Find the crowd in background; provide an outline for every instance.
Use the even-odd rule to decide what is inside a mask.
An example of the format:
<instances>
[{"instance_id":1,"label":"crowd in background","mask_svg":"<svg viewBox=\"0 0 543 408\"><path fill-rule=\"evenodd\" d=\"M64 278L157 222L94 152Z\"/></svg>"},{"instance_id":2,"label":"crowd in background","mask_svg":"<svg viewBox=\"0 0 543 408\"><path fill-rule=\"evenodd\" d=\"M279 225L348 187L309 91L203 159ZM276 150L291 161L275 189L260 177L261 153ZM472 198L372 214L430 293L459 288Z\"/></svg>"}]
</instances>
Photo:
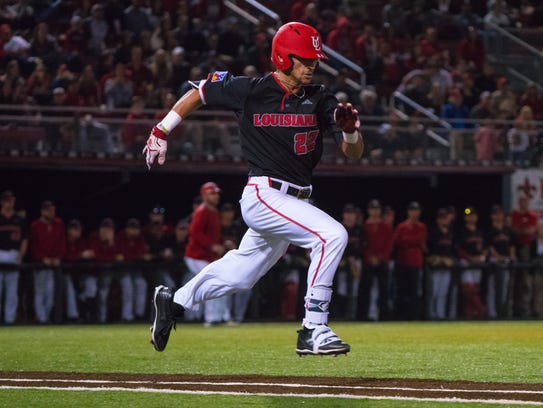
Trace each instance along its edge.
<instances>
[{"instance_id":1,"label":"crowd in background","mask_svg":"<svg viewBox=\"0 0 543 408\"><path fill-rule=\"evenodd\" d=\"M151 123L162 117L189 87L189 82L201 79L214 70L229 70L238 75L254 76L272 70L268 29L276 23L263 20L256 27L229 14L222 1L78 1L31 5L20 0L0 5L0 103L37 107L58 107L57 112L30 110L34 125L39 125L45 133L40 149L104 153L122 152L139 153ZM296 0L290 3L283 20L301 21L317 27L327 45L364 68L367 86L359 93L345 83L347 78L356 78L352 71L330 61L340 72L333 77L320 70L314 81L326 84L339 100L352 102L361 114L367 145L365 157L377 160L423 160L428 139L422 117L409 106L404 107L409 120L401 119L387 107L390 96L396 89L451 123L451 159L511 160L520 165L539 165L541 129L533 123L543 118L543 98L540 87L533 83L514 89L485 56L485 22L494 22L501 26L541 28L543 8L537 1L387 1L376 11L356 2ZM234 157L229 137L233 132L224 124L201 125L188 122L173 133L171 155L185 154L199 158L212 154ZM115 109L128 109L123 125L105 125L105 119L116 117ZM73 116L73 112L61 112L68 106L81 107L72 120L48 122L45 117ZM491 123L488 119L514 119L514 125ZM84 109L101 108L98 112Z\"/></svg>"},{"instance_id":2,"label":"crowd in background","mask_svg":"<svg viewBox=\"0 0 543 408\"><path fill-rule=\"evenodd\" d=\"M489 214L478 214L477 208L440 208L429 223L422 222L420 216L424 210L418 202L412 202L407 206L405 219L395 219L396 209L384 205L376 199L369 201L365 208L347 202L339 219L348 231L349 241L335 277L330 312L337 319L378 320L543 318L543 231L526 197L520 197L517 208L507 215L499 205L493 206ZM192 276L187 261L187 244L198 234L191 218L207 200L203 188L201 195L194 198L193 208L174 225L170 224L163 206L153 206L146 221L133 218L118 221L105 216L93 231L77 219L63 220L52 200L42 201L38 219L26 219L26 210L17 207L15 194L7 189L0 195L0 309L3 323L96 322L117 322L148 321L150 317L150 292L158 283L177 288ZM309 257L306 250L292 245L285 255L252 290L236 300L231 297L221 303L225 323L239 323L246 318L294 320L302 315ZM221 254L237 247L246 228L233 204L216 202L221 231L216 246L221 248ZM202 313L185 315L186 320L202 321Z\"/></svg>"}]
</instances>

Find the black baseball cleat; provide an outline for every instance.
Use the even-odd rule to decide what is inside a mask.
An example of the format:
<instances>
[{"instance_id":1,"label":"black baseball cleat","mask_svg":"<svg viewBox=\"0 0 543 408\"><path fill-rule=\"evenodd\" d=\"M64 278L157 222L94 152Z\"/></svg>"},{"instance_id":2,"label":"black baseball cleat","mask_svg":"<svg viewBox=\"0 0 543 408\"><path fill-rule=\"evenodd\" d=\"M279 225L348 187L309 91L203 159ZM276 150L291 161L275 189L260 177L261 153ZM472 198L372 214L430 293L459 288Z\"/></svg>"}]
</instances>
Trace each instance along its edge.
<instances>
[{"instance_id":1,"label":"black baseball cleat","mask_svg":"<svg viewBox=\"0 0 543 408\"><path fill-rule=\"evenodd\" d=\"M350 350L350 346L344 342L326 325L318 325L311 329L304 326L298 332L298 338L296 352L299 356L306 355L332 355L336 356L340 354L347 354Z\"/></svg>"},{"instance_id":2,"label":"black baseball cleat","mask_svg":"<svg viewBox=\"0 0 543 408\"><path fill-rule=\"evenodd\" d=\"M156 351L163 351L167 344L172 327L175 329L175 319L172 311L173 299L173 290L163 285L160 285L155 288L153 299L153 303L155 311L155 317L151 329L151 341Z\"/></svg>"}]
</instances>

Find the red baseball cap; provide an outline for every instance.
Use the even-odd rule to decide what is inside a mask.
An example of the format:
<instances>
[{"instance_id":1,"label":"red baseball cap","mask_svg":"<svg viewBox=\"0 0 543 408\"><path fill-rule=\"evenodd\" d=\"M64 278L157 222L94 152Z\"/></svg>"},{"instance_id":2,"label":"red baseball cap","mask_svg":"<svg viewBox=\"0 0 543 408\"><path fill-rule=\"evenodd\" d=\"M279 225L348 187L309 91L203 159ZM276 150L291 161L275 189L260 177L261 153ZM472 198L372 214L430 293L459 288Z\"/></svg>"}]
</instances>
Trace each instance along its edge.
<instances>
[{"instance_id":1,"label":"red baseball cap","mask_svg":"<svg viewBox=\"0 0 543 408\"><path fill-rule=\"evenodd\" d=\"M212 192L221 193L222 190L220 189L216 183L212 182L207 182L203 184L200 189L200 194L203 195L206 193Z\"/></svg>"}]
</instances>

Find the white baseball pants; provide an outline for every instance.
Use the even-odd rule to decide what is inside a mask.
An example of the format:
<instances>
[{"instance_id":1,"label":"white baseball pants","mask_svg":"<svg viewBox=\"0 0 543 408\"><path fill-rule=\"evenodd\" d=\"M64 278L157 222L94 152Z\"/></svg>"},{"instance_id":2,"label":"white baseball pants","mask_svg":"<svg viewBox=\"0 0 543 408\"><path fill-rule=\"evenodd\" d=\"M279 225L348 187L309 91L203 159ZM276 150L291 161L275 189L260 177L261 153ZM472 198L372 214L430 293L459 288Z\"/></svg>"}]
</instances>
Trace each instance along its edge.
<instances>
[{"instance_id":1,"label":"white baseball pants","mask_svg":"<svg viewBox=\"0 0 543 408\"><path fill-rule=\"evenodd\" d=\"M328 320L328 306L330 301L332 281L347 242L348 236L344 227L330 216L307 202L286 194L287 187L301 187L284 182L280 191L271 187L270 177L250 177L240 200L242 215L249 228L237 249L229 251L224 257L208 265L195 277L175 293L174 301L190 311L200 302L252 287L284 254L289 244L311 249L311 261L307 276L308 290L306 296L306 315L303 323L316 324L326 324Z\"/></svg>"},{"instance_id":2,"label":"white baseball pants","mask_svg":"<svg viewBox=\"0 0 543 408\"><path fill-rule=\"evenodd\" d=\"M19 272L17 269L11 270L4 269L0 271L0 311L2 308L2 299L4 295L4 302L3 306L4 318L5 323L11 324L15 322L18 305L18 292ZM13 264L16 268L19 251L15 250L0 250L0 263L5 264Z\"/></svg>"}]
</instances>

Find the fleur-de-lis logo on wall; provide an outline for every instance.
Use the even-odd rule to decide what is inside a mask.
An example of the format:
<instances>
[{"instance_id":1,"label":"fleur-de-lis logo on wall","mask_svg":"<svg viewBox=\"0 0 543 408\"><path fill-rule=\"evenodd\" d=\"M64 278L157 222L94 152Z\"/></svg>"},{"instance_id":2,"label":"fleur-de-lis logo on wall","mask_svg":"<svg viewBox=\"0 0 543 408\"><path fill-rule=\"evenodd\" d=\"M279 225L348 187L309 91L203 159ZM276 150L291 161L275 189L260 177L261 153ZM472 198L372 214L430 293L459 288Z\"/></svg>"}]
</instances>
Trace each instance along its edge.
<instances>
[{"instance_id":1,"label":"fleur-de-lis logo on wall","mask_svg":"<svg viewBox=\"0 0 543 408\"><path fill-rule=\"evenodd\" d=\"M321 49L320 39L319 36L311 36L312 40L312 44L316 51L320 51Z\"/></svg>"}]
</instances>

